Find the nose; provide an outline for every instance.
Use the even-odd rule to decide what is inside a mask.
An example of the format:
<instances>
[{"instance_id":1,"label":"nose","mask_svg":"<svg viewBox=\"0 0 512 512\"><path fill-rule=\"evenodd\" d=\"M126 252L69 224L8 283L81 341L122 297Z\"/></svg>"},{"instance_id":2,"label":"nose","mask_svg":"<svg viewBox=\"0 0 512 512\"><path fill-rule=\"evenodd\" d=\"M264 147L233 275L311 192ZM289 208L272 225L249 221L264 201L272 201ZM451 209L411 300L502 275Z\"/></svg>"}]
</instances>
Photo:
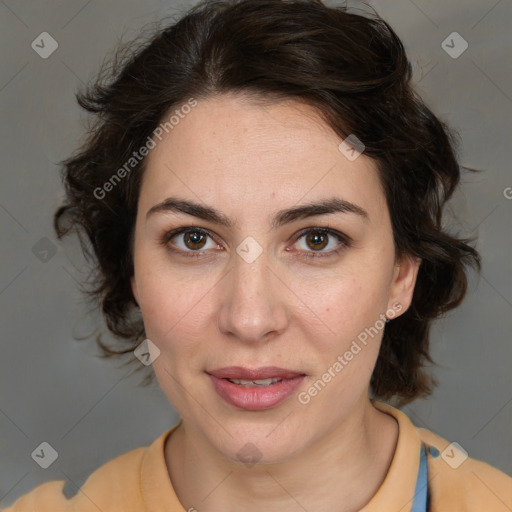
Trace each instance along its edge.
<instances>
[{"instance_id":1,"label":"nose","mask_svg":"<svg viewBox=\"0 0 512 512\"><path fill-rule=\"evenodd\" d=\"M219 284L222 289L221 293L219 315L218 319L220 331L224 334L245 343L251 343L264 342L281 334L286 328L289 318L286 299L293 295L284 283L284 276L279 276L279 272L270 267L268 257L264 251L257 259L249 263L237 254L233 255L234 261L229 272Z\"/></svg>"}]
</instances>

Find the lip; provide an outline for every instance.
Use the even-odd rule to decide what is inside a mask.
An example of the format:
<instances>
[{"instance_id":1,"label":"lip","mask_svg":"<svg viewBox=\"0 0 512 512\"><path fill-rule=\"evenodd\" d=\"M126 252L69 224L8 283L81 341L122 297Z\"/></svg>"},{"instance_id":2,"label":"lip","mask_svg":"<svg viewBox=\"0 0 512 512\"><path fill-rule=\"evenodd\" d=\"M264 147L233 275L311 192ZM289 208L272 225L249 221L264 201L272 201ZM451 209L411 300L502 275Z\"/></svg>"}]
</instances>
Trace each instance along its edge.
<instances>
[{"instance_id":1,"label":"lip","mask_svg":"<svg viewBox=\"0 0 512 512\"><path fill-rule=\"evenodd\" d=\"M305 378L305 374L276 367L265 367L252 370L247 368L239 367L228 367L207 372L218 395L231 405L240 409L251 411L265 410L276 406L289 397ZM245 387L231 382L227 379L257 380L268 378L281 378L281 382L266 386L258 387Z\"/></svg>"}]
</instances>

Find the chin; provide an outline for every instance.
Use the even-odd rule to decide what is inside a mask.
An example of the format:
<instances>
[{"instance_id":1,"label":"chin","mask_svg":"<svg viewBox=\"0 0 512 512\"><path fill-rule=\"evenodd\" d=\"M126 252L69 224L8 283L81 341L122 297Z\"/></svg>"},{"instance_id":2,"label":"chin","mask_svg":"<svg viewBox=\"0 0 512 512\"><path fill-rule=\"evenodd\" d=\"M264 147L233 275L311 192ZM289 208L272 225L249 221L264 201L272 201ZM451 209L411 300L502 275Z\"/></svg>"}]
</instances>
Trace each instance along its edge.
<instances>
[{"instance_id":1,"label":"chin","mask_svg":"<svg viewBox=\"0 0 512 512\"><path fill-rule=\"evenodd\" d=\"M302 445L300 447L295 438L284 431L279 435L277 431L270 434L267 433L272 431L276 426L268 428L247 429L247 433L243 435L239 435L233 434L233 438L228 436L227 443L215 447L225 458L233 462L249 468L257 464L276 464L283 463L294 457L301 451ZM250 434L251 430L255 430L254 434Z\"/></svg>"}]
</instances>

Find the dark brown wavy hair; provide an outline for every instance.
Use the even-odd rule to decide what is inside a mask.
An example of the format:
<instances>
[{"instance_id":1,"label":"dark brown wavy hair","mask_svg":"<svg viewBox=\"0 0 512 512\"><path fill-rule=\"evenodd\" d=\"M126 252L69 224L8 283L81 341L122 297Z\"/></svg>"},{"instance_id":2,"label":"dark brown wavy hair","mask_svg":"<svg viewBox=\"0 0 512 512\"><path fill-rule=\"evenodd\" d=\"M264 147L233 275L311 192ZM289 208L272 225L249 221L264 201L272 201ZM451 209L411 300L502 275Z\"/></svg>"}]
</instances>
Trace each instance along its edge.
<instances>
[{"instance_id":1,"label":"dark brown wavy hair","mask_svg":"<svg viewBox=\"0 0 512 512\"><path fill-rule=\"evenodd\" d=\"M431 393L436 382L424 367L433 361L429 355L429 330L431 321L460 304L466 292L468 265L480 270L480 256L467 240L447 233L442 225L442 209L460 181L460 169L455 152L459 142L455 134L423 102L411 84L412 70L402 43L389 24L374 12L358 14L345 7L327 7L319 0L228 0L201 2L173 23L153 28L151 34L119 46L111 59L106 60L94 82L76 95L79 105L94 116L84 143L73 156L60 163L67 196L63 205L55 212L54 223L58 238L75 229L87 260L92 263L89 286L82 290L95 307L100 303L108 329L118 340L105 345L100 331L96 338L102 357L128 355L128 363L144 368L132 353L145 336L143 322L131 290L130 278L133 274L133 237L140 185L146 159L137 160L107 192L105 185L144 146L162 121L190 98L199 99L225 93L243 93L267 102L293 99L315 107L324 120L342 139L353 133L365 144L365 155L376 161L389 208L397 254L407 253L422 259L411 306L405 313L389 322L385 327L380 353L370 382L373 396L387 400L395 398L402 404ZM144 383L153 382L154 373L150 370Z\"/></svg>"}]
</instances>

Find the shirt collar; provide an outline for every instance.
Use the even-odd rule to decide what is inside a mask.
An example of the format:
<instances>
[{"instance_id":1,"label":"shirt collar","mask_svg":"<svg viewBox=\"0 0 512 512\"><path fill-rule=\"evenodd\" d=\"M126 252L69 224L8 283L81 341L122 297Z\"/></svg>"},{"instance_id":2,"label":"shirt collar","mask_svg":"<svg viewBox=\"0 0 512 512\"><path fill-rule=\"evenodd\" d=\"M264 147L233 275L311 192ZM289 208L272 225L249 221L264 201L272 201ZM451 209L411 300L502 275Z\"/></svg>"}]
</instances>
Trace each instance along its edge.
<instances>
[{"instance_id":1,"label":"shirt collar","mask_svg":"<svg viewBox=\"0 0 512 512\"><path fill-rule=\"evenodd\" d=\"M398 439L394 455L391 464L383 482L377 492L366 506L360 512L382 512L382 510L392 510L398 512L410 512L413 502L420 458L421 439L415 426L404 413L388 404L377 401L372 401L373 405L379 410L390 415L397 421L399 429Z\"/></svg>"},{"instance_id":2,"label":"shirt collar","mask_svg":"<svg viewBox=\"0 0 512 512\"><path fill-rule=\"evenodd\" d=\"M377 401L372 401L373 405L379 410L393 417L398 422L399 432L395 453L385 479L376 493L370 501L360 512L382 512L382 510L393 510L397 512L411 512L414 495L420 458L421 439L416 428L404 413L388 404ZM170 480L165 460L164 451L165 441L180 424L181 420L175 426L165 432L148 447L142 460L140 471L140 491L147 510L151 512L185 512L177 497Z\"/></svg>"},{"instance_id":3,"label":"shirt collar","mask_svg":"<svg viewBox=\"0 0 512 512\"><path fill-rule=\"evenodd\" d=\"M166 464L164 450L166 440L180 424L182 419L177 424L157 438L147 449L142 460L140 471L140 490L145 507L148 512L185 512L177 497L170 480Z\"/></svg>"}]
</instances>

